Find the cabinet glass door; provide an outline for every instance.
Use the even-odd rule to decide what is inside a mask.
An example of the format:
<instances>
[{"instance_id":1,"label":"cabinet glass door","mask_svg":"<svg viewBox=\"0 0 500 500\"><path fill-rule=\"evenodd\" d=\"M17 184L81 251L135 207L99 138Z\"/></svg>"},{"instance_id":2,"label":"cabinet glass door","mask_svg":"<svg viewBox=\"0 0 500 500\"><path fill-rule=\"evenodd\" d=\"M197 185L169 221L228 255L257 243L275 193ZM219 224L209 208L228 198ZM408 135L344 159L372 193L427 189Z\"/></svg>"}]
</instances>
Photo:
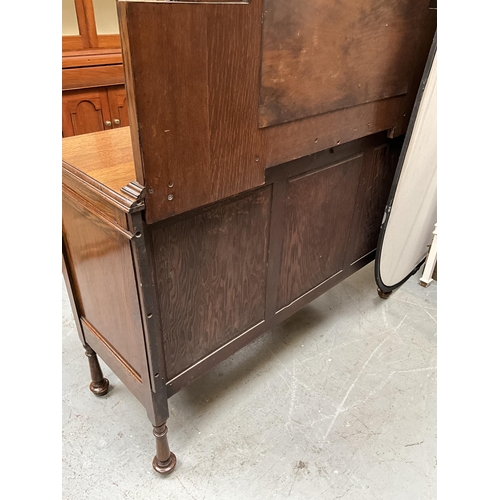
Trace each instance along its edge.
<instances>
[{"instance_id":1,"label":"cabinet glass door","mask_svg":"<svg viewBox=\"0 0 500 500\"><path fill-rule=\"evenodd\" d=\"M116 0L93 0L94 12L97 35L119 34Z\"/></svg>"},{"instance_id":2,"label":"cabinet glass door","mask_svg":"<svg viewBox=\"0 0 500 500\"><path fill-rule=\"evenodd\" d=\"M76 36L80 35L77 16L74 0L62 0L62 36Z\"/></svg>"}]
</instances>

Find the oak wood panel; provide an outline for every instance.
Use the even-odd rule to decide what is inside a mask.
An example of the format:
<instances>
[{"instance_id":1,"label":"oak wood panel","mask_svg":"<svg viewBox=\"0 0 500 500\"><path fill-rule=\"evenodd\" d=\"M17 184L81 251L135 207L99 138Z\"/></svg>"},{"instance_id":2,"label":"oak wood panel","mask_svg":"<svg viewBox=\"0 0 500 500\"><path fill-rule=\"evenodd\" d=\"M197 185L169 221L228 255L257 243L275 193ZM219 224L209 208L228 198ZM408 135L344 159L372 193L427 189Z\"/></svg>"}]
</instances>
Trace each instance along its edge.
<instances>
[{"instance_id":1,"label":"oak wood panel","mask_svg":"<svg viewBox=\"0 0 500 500\"><path fill-rule=\"evenodd\" d=\"M400 148L392 148L388 145L383 145L373 151L372 160L363 169L357 199L357 209L359 220L359 224L354 234L354 243L351 254L346 265L350 265L370 252L375 250L377 246L379 231L397 163L398 155Z\"/></svg>"},{"instance_id":2,"label":"oak wood panel","mask_svg":"<svg viewBox=\"0 0 500 500\"><path fill-rule=\"evenodd\" d=\"M389 130L393 138L405 133L421 78L436 26L436 10L430 9L424 4L421 8L422 14L420 21L415 20L415 26L418 32L418 40L415 57L412 63L412 73L408 92L404 95L377 101L301 119L262 129L265 136L266 152L266 167L273 166L334 146L345 143L376 132Z\"/></svg>"},{"instance_id":3,"label":"oak wood panel","mask_svg":"<svg viewBox=\"0 0 500 500\"><path fill-rule=\"evenodd\" d=\"M131 128L137 164L137 180L147 186L146 219L148 223L239 193L264 183L264 162L257 119L259 71L261 0L255 0L249 4L165 3L151 3L119 2L119 13L130 110L136 109L137 122Z\"/></svg>"},{"instance_id":4,"label":"oak wood panel","mask_svg":"<svg viewBox=\"0 0 500 500\"><path fill-rule=\"evenodd\" d=\"M122 64L115 64L111 65L94 66L86 67L62 69L62 90L83 89L97 87L103 87L124 84L124 72Z\"/></svg>"},{"instance_id":5,"label":"oak wood panel","mask_svg":"<svg viewBox=\"0 0 500 500\"><path fill-rule=\"evenodd\" d=\"M168 395L170 397L181 389L209 371L218 364L258 337L288 318L298 311L303 307L372 261L376 254L373 252L343 271L329 278L310 290L266 320L247 330L238 335L215 351L208 354L202 359L169 381L167 385Z\"/></svg>"},{"instance_id":6,"label":"oak wood panel","mask_svg":"<svg viewBox=\"0 0 500 500\"><path fill-rule=\"evenodd\" d=\"M119 231L113 229L109 224L80 204L72 197L63 192L63 237L80 303L78 308L83 319L95 329L112 348L134 371L138 380L149 380L137 288L129 238Z\"/></svg>"},{"instance_id":7,"label":"oak wood panel","mask_svg":"<svg viewBox=\"0 0 500 500\"><path fill-rule=\"evenodd\" d=\"M360 153L354 157L337 164L290 179L287 186L285 231L278 289L278 308L282 308L318 284L341 271L347 246L350 225L353 217L356 196L362 164L363 154Z\"/></svg>"},{"instance_id":8,"label":"oak wood panel","mask_svg":"<svg viewBox=\"0 0 500 500\"><path fill-rule=\"evenodd\" d=\"M424 10L421 20L418 27L419 33L418 40L416 44L417 48L415 57L412 66L412 74L410 86L402 104L397 122L394 128L394 138L406 132L415 100L420 84L426 62L432 43L437 24L437 12L429 3L429 8Z\"/></svg>"},{"instance_id":9,"label":"oak wood panel","mask_svg":"<svg viewBox=\"0 0 500 500\"><path fill-rule=\"evenodd\" d=\"M297 176L313 170L318 170L323 167L338 163L363 151L372 149L383 144L387 143L387 135L385 131L380 133L369 135L362 138L317 152L311 155L306 156L266 169L266 183L271 183L279 180Z\"/></svg>"},{"instance_id":10,"label":"oak wood panel","mask_svg":"<svg viewBox=\"0 0 500 500\"><path fill-rule=\"evenodd\" d=\"M151 226L157 292L166 356L167 374L170 379L238 334L264 319L271 188L265 187L236 199L214 205L192 217L182 216Z\"/></svg>"},{"instance_id":11,"label":"oak wood panel","mask_svg":"<svg viewBox=\"0 0 500 500\"><path fill-rule=\"evenodd\" d=\"M264 7L263 40L259 118L261 127L272 125L407 93L419 23L423 10L428 4L428 0L352 0L348 2L325 0L306 2L299 0L265 0Z\"/></svg>"},{"instance_id":12,"label":"oak wood panel","mask_svg":"<svg viewBox=\"0 0 500 500\"><path fill-rule=\"evenodd\" d=\"M405 101L403 96L383 100L319 115L266 128L261 129L266 138L267 149L266 154L266 167L275 166L328 148L337 146L382 131L387 131L397 124Z\"/></svg>"},{"instance_id":13,"label":"oak wood panel","mask_svg":"<svg viewBox=\"0 0 500 500\"><path fill-rule=\"evenodd\" d=\"M129 126L129 122L126 97L127 98L126 92L124 86L118 86L114 87L108 87L108 98L110 109L113 129L114 128ZM119 120L119 123L115 123L115 120Z\"/></svg>"}]
</instances>

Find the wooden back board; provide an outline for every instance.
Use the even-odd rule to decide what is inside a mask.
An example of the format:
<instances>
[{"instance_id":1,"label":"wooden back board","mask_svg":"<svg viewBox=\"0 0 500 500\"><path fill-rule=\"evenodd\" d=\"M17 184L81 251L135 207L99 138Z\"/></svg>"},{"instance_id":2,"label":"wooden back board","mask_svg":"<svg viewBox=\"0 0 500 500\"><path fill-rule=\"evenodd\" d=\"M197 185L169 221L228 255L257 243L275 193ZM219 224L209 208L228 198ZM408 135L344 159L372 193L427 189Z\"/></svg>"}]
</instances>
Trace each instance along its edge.
<instances>
[{"instance_id":1,"label":"wooden back board","mask_svg":"<svg viewBox=\"0 0 500 500\"><path fill-rule=\"evenodd\" d=\"M428 10L429 0L328 0L164 1L118 0L118 6L133 149L137 180L146 187L146 221L150 223L263 185L266 168L384 130L396 135L404 133L435 27L435 11Z\"/></svg>"}]
</instances>

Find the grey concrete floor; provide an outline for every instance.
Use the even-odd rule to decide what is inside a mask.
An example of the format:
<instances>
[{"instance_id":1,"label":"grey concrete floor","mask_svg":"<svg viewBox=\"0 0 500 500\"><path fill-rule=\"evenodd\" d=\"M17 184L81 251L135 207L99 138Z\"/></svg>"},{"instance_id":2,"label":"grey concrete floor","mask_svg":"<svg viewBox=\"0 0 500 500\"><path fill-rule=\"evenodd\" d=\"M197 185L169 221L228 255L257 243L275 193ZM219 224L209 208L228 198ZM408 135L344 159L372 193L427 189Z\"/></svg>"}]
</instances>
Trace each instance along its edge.
<instances>
[{"instance_id":1,"label":"grey concrete floor","mask_svg":"<svg viewBox=\"0 0 500 500\"><path fill-rule=\"evenodd\" d=\"M162 477L151 468L155 442L144 409L103 362L101 366L112 387L107 396L98 399L88 391L89 375L87 360L78 339L65 289L63 304L63 499L149 499L202 500L267 499L420 500L436 498L436 282L423 289L418 283L419 273L385 301L378 298L373 276L373 265L369 265L301 310L279 326L271 330L170 399L169 442L179 461L173 475Z\"/></svg>"}]
</instances>

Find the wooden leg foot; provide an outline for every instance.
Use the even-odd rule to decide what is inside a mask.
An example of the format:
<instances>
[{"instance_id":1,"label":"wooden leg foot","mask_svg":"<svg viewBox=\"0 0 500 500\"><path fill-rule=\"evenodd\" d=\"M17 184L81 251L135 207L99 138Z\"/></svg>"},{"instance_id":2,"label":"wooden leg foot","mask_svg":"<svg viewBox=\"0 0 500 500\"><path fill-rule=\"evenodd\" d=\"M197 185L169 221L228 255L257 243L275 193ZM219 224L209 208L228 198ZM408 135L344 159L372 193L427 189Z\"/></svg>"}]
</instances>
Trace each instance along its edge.
<instances>
[{"instance_id":1,"label":"wooden leg foot","mask_svg":"<svg viewBox=\"0 0 500 500\"><path fill-rule=\"evenodd\" d=\"M109 383L108 379L104 378L99 363L97 356L95 352L90 346L85 346L85 350L89 363L91 375L91 382L89 386L92 393L97 396L102 396L108 393L109 387Z\"/></svg>"},{"instance_id":2,"label":"wooden leg foot","mask_svg":"<svg viewBox=\"0 0 500 500\"><path fill-rule=\"evenodd\" d=\"M390 292L384 292L379 288L377 289L379 297L383 299L388 299L389 297L392 293L392 291Z\"/></svg>"},{"instance_id":3,"label":"wooden leg foot","mask_svg":"<svg viewBox=\"0 0 500 500\"><path fill-rule=\"evenodd\" d=\"M154 458L152 463L154 470L161 474L169 474L174 470L177 460L175 454L170 450L167 438L167 427L165 423L159 426L153 426L153 434L156 439L156 455Z\"/></svg>"}]
</instances>

